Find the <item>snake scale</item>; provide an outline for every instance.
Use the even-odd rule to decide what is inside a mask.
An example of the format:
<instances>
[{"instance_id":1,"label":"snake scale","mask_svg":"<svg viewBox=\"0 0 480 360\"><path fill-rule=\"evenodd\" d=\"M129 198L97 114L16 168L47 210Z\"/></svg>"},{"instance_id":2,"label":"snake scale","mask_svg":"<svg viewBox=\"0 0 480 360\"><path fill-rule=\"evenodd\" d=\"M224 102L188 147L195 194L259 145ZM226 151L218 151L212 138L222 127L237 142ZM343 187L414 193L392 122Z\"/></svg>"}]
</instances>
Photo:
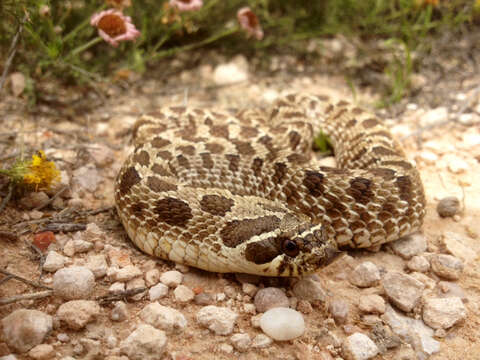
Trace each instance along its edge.
<instances>
[{"instance_id":1,"label":"snake scale","mask_svg":"<svg viewBox=\"0 0 480 360\"><path fill-rule=\"evenodd\" d=\"M133 128L134 151L126 160L117 177L115 185L116 208L130 239L143 251L154 256L214 272L237 272L271 276L299 276L313 272L329 263L342 248L373 248L419 230L425 214L425 197L419 173L389 132L375 116L345 101L333 101L324 95L292 94L281 98L269 109L244 110L234 116L218 111L185 107L167 107L139 118ZM337 168L321 166L312 150L313 138L321 131L326 134L333 145Z\"/></svg>"}]
</instances>

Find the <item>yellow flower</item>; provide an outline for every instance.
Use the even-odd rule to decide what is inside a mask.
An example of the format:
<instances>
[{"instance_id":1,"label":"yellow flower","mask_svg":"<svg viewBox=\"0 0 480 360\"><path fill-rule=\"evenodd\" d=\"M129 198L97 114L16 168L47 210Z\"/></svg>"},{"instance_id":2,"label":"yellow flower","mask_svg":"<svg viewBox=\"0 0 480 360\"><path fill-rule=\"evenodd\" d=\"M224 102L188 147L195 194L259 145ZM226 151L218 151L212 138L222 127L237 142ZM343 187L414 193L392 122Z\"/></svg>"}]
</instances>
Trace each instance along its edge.
<instances>
[{"instance_id":1,"label":"yellow flower","mask_svg":"<svg viewBox=\"0 0 480 360\"><path fill-rule=\"evenodd\" d=\"M31 161L26 164L26 172L23 176L23 182L26 184L34 187L36 191L49 189L53 183L60 180L60 173L53 162L47 160L45 153L41 150L36 154L34 154Z\"/></svg>"}]
</instances>

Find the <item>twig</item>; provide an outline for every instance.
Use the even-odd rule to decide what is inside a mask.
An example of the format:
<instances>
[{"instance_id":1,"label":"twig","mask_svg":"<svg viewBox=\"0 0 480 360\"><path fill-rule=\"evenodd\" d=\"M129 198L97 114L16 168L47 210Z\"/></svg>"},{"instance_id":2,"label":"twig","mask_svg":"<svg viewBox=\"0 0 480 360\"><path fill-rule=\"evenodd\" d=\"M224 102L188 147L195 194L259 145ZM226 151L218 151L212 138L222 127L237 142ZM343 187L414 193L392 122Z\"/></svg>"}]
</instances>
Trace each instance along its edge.
<instances>
[{"instance_id":1,"label":"twig","mask_svg":"<svg viewBox=\"0 0 480 360\"><path fill-rule=\"evenodd\" d=\"M64 223L56 222L54 223L50 223L39 229L38 232L51 231L56 233L57 232L70 232L81 231L86 229L86 224L76 223Z\"/></svg>"},{"instance_id":2,"label":"twig","mask_svg":"<svg viewBox=\"0 0 480 360\"><path fill-rule=\"evenodd\" d=\"M21 21L19 25L19 27L12 41L12 43L9 50L9 55L6 61L4 66L4 70L0 79L0 93L1 93L10 67L17 50L17 45L21 34L23 30L23 26L25 22L27 19L27 15L25 15L23 19Z\"/></svg>"},{"instance_id":3,"label":"twig","mask_svg":"<svg viewBox=\"0 0 480 360\"><path fill-rule=\"evenodd\" d=\"M103 305L110 302L121 300L125 300L128 298L143 292L147 290L146 286L141 288L136 288L123 291L116 293L98 297L95 299L99 301L101 305Z\"/></svg>"},{"instance_id":4,"label":"twig","mask_svg":"<svg viewBox=\"0 0 480 360\"><path fill-rule=\"evenodd\" d=\"M33 210L40 210L49 205L50 204L64 192L68 189L68 186L66 185L63 187L56 193L46 202L34 208Z\"/></svg>"},{"instance_id":5,"label":"twig","mask_svg":"<svg viewBox=\"0 0 480 360\"><path fill-rule=\"evenodd\" d=\"M7 271L6 270L0 269L0 273L8 277L10 277L25 283L34 287L47 289L49 290L53 290L53 289L49 287L39 283L34 282L19 276L11 273Z\"/></svg>"},{"instance_id":6,"label":"twig","mask_svg":"<svg viewBox=\"0 0 480 360\"><path fill-rule=\"evenodd\" d=\"M13 182L10 181L9 185L8 190L7 196L3 199L0 205L0 213L3 212L3 211L7 204L10 200L12 196L13 192Z\"/></svg>"},{"instance_id":7,"label":"twig","mask_svg":"<svg viewBox=\"0 0 480 360\"><path fill-rule=\"evenodd\" d=\"M6 298L0 298L0 305L4 305L12 303L23 300L35 299L44 298L52 295L53 294L53 290L46 290L40 292L27 294L23 294L10 297Z\"/></svg>"}]
</instances>

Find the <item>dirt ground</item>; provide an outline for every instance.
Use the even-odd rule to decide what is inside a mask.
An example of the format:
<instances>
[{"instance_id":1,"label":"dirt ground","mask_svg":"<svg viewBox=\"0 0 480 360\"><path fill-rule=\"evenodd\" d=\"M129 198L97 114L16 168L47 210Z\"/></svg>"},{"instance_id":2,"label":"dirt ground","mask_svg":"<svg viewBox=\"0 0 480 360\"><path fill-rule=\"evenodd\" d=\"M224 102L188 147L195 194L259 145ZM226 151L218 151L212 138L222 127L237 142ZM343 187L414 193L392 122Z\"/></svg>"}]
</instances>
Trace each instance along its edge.
<instances>
[{"instance_id":1,"label":"dirt ground","mask_svg":"<svg viewBox=\"0 0 480 360\"><path fill-rule=\"evenodd\" d=\"M52 273L40 272L41 257L28 245L43 223L30 221L39 218L47 220L65 208L75 206L87 210L113 207L113 181L122 162L132 149L129 141L131 125L139 115L164 105L189 105L230 110L267 105L281 93L299 91L325 93L338 98L352 100L351 88L343 76L320 64L312 65L288 56L280 56L274 62L281 64L270 72L259 72L244 58L233 59L237 70L248 78L236 83L223 85L216 75L217 64L228 62L220 57L215 64L209 64L209 58L191 68L182 70L176 59L167 65L178 70L166 79L160 68L143 77L123 73L113 85L99 85L98 91L58 88L56 84L44 85L37 108L28 111L23 96L15 97L10 93L0 100L0 154L7 165L23 146L26 152L42 148L62 171L70 188L63 194L57 208L50 206L38 211L25 209L20 203L11 202L0 216L0 229L21 234L16 240L0 238L0 268L25 278L51 285ZM450 232L457 233L464 247L475 254L474 260L464 262L464 270L457 283L463 289L468 313L466 320L450 329L439 339L442 350L428 358L433 360L480 359L480 222L480 86L480 75L474 61L465 63L459 55L446 58L442 66L442 76L429 64L414 77L419 87L413 96L386 110L373 110L383 119L403 145L409 158L415 160L423 180L427 198L427 211L423 232L428 242L428 253L447 253L443 239ZM347 278L352 266L368 260L376 264L383 273L394 270L408 273L405 260L394 254L388 244L378 252L350 251L351 260L340 259L317 273L328 296L327 303L338 296L350 304L347 325L333 323L326 306L314 306L312 312L304 315L307 327L303 337L287 342L276 342L264 349L251 348L245 353L231 352L223 345L229 343L228 337L216 335L201 327L195 320L195 315L201 307L193 302L182 305L175 302L171 293L160 300L161 304L181 310L189 322L184 334L168 334L167 359L342 359L338 348L332 349L319 341L319 335L327 329L342 339L355 331L368 332L368 326L362 323L357 299L367 292L350 284ZM72 354L78 340L102 329L111 329L119 342L128 336L139 322L138 312L149 303L148 295L139 300L129 299L127 303L129 316L125 322L113 322L110 318L111 304L102 306L102 314L94 323L79 332L56 326L45 342L53 345L58 358ZM130 243L113 210L108 210L94 215L84 214L73 219L77 223L95 223L107 234L103 245L116 247L138 267L145 269L152 267L152 259L139 251ZM241 285L234 275L212 274L191 269L184 274L184 285L213 294L224 292L225 287L233 287L236 294L242 295ZM18 308L38 309L53 316L63 301L55 296L34 300L24 300L0 307L1 319ZM241 311L243 304L249 300L239 295L228 304L240 314L234 333L245 332L253 337L262 331L251 324L252 315ZM436 210L438 201L447 196L455 196L461 200L462 212L453 218L440 218ZM21 282L11 280L0 284L0 299L36 290ZM373 86L357 87L355 101L368 109L379 96ZM98 278L92 299L107 294L112 281ZM258 286L284 287L290 297L291 289L289 282L276 279L262 279ZM401 359L407 345L401 345L373 359ZM162 272L175 268L175 264L156 259L153 266ZM77 253L69 259L70 264L84 264L87 253ZM0 335L0 356L9 354L10 350ZM67 333L71 340L65 343L57 340L58 333ZM116 355L115 347L105 349L104 357ZM440 279L430 271L425 274L438 284ZM379 285L368 292L384 294ZM73 232L66 232L58 238L72 238ZM102 253L102 247L96 248L91 252ZM480 58L478 51L474 55L478 62Z\"/></svg>"}]
</instances>

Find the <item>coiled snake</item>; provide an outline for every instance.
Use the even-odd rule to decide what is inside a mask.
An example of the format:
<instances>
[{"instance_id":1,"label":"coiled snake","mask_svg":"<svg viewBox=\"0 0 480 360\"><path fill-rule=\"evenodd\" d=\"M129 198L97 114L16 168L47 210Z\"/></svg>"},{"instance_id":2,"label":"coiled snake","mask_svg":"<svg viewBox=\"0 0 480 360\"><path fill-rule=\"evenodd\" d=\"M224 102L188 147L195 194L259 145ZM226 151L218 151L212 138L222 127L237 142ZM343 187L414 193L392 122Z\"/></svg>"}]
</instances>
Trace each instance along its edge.
<instances>
[{"instance_id":1,"label":"coiled snake","mask_svg":"<svg viewBox=\"0 0 480 360\"><path fill-rule=\"evenodd\" d=\"M246 110L234 116L217 111L182 107L168 107L140 118L133 127L134 149L119 172L115 186L115 196L117 211L130 238L144 252L165 259L216 272L239 272L271 276L298 276L315 271L333 259L339 248L358 248L375 247L418 230L421 226L425 212L425 200L422 183L417 170L406 158L399 145L377 118L365 111L344 101L334 103L325 95L292 94L280 99L268 110ZM313 138L321 129L333 144L337 168L321 166L312 151Z\"/></svg>"}]
</instances>

